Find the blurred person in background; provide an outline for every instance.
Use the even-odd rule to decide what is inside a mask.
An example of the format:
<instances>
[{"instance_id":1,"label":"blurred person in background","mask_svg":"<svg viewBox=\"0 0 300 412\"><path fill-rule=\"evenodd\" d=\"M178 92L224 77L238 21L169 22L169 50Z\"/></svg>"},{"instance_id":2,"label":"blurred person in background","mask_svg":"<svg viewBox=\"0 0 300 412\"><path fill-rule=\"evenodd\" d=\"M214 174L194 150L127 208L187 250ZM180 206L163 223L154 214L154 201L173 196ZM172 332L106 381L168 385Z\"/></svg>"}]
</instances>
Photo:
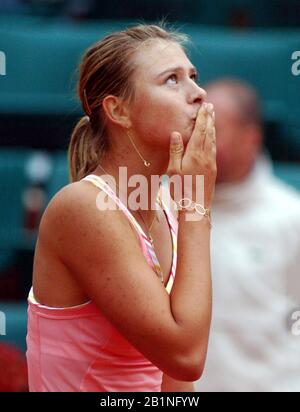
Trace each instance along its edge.
<instances>
[{"instance_id":1,"label":"blurred person in background","mask_svg":"<svg viewBox=\"0 0 300 412\"><path fill-rule=\"evenodd\" d=\"M207 87L208 99L214 104L216 116L217 150L217 182L213 208L212 255L213 292L213 317L206 369L201 380L196 382L196 391L300 391L300 337L292 334L292 315L300 306L300 197L297 192L284 184L273 175L271 161L263 149L263 135L259 102L256 93L250 86L231 79L224 79L211 83Z\"/></svg>"}]
</instances>

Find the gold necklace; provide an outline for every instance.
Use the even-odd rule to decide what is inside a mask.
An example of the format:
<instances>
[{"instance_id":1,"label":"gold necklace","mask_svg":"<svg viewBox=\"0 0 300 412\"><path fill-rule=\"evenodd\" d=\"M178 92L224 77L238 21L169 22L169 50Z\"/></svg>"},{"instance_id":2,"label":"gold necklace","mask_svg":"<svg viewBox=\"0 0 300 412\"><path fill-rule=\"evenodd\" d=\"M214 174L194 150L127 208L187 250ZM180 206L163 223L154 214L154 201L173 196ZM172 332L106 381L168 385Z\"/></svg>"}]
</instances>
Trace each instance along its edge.
<instances>
[{"instance_id":1,"label":"gold necklace","mask_svg":"<svg viewBox=\"0 0 300 412\"><path fill-rule=\"evenodd\" d=\"M146 228L147 228L148 235L148 239L150 242L154 250L154 241L151 234L151 229L156 218L157 222L158 220L157 213L155 213L155 215L149 228L145 221L142 215L139 210L138 208L137 211L142 219ZM109 175L107 171L99 164L98 166L103 170L105 174ZM116 185L118 189L120 194L120 189L118 185L116 183Z\"/></svg>"},{"instance_id":2,"label":"gold necklace","mask_svg":"<svg viewBox=\"0 0 300 412\"><path fill-rule=\"evenodd\" d=\"M152 164L145 159L143 157L133 141L128 131L127 130L127 135L129 138L131 142L139 156L142 160L145 166L148 167Z\"/></svg>"}]
</instances>

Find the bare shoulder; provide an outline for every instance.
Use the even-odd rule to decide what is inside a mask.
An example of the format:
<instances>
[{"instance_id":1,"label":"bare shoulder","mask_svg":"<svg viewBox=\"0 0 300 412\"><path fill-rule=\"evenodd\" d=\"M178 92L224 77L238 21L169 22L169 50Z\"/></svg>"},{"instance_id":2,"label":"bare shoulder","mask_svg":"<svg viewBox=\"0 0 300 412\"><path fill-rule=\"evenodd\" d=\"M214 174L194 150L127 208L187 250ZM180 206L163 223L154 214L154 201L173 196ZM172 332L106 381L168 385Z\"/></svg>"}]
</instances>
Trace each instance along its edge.
<instances>
[{"instance_id":1,"label":"bare shoulder","mask_svg":"<svg viewBox=\"0 0 300 412\"><path fill-rule=\"evenodd\" d=\"M97 235L101 231L113 226L118 227L120 231L122 226L128 228L128 224L121 211L117 210L110 211L100 210L97 206L97 197L101 190L89 182L83 181L67 184L52 198L43 214L40 224L39 231L39 237L43 237L47 236L48 240L56 250L62 261L67 257L69 245L68 239L72 244L72 250L76 244L75 240L79 238L81 242L80 246L83 247L88 240L89 234ZM108 212L114 212L113 214Z\"/></svg>"},{"instance_id":2,"label":"bare shoulder","mask_svg":"<svg viewBox=\"0 0 300 412\"><path fill-rule=\"evenodd\" d=\"M55 219L61 219L68 216L69 212L73 215L76 211L80 212L79 206L82 207L89 205L90 207L90 202L97 194L99 190L91 184L86 184L86 182L79 181L77 182L71 183L65 186L59 191L58 191L50 201L44 213L41 223L42 225L44 222L44 220Z\"/></svg>"}]
</instances>

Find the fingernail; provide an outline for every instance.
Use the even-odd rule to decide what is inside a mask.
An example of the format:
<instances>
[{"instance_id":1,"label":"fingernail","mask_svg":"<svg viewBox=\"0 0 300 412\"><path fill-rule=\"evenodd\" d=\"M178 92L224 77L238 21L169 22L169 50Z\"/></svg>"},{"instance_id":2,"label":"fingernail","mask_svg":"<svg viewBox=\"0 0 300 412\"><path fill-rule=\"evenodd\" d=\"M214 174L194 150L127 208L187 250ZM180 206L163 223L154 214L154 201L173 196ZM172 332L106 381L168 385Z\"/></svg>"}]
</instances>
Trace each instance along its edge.
<instances>
[{"instance_id":1,"label":"fingernail","mask_svg":"<svg viewBox=\"0 0 300 412\"><path fill-rule=\"evenodd\" d=\"M210 103L208 103L207 107L207 111L211 114L213 110L213 105Z\"/></svg>"},{"instance_id":2,"label":"fingernail","mask_svg":"<svg viewBox=\"0 0 300 412\"><path fill-rule=\"evenodd\" d=\"M173 143L175 144L179 144L181 140L179 133L174 133L172 136Z\"/></svg>"}]
</instances>

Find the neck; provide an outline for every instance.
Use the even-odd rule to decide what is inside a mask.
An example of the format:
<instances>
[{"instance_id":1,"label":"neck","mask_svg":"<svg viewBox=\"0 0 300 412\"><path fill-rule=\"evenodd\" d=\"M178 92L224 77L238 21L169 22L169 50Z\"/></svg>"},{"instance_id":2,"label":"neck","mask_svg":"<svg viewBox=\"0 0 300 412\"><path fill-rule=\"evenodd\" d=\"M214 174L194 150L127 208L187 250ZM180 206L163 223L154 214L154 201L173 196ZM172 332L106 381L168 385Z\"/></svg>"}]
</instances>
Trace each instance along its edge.
<instances>
[{"instance_id":1,"label":"neck","mask_svg":"<svg viewBox=\"0 0 300 412\"><path fill-rule=\"evenodd\" d=\"M161 156L158 155L159 151L155 153L139 147L141 146L136 144L143 158L150 163L150 167L145 166L143 161L134 148L129 140L124 139L127 144L125 148L120 145L115 147L106 153L93 173L97 175L109 174L113 178L116 185L117 194L142 226L147 226L146 229L150 226L157 213L155 209L155 200L158 194L160 178L166 171L169 159L169 152L160 150Z\"/></svg>"}]
</instances>

